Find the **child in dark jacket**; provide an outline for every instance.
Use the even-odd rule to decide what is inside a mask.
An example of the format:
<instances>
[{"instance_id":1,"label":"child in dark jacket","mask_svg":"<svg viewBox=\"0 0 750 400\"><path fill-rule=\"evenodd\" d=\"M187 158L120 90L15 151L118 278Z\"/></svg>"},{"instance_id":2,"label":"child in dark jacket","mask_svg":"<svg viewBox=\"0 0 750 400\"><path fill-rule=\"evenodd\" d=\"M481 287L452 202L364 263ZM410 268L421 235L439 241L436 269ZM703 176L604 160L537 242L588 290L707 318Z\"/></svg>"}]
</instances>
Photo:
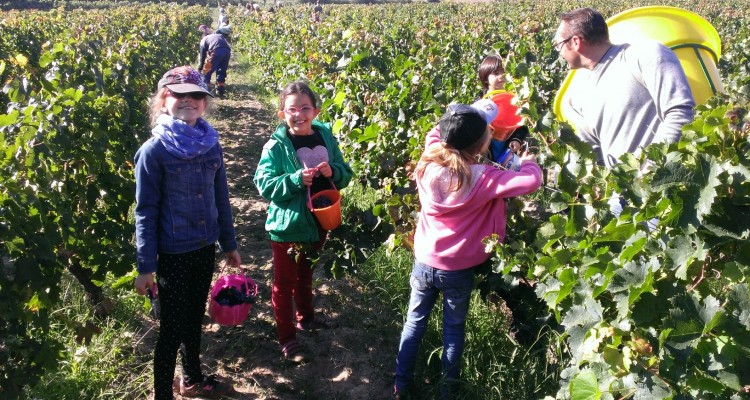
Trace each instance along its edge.
<instances>
[{"instance_id":1,"label":"child in dark jacket","mask_svg":"<svg viewBox=\"0 0 750 400\"><path fill-rule=\"evenodd\" d=\"M199 72L188 66L174 68L163 75L151 101L152 137L141 146L135 156L136 200L135 214L138 274L134 285L140 294L158 295L161 307L159 335L154 353L154 400L173 399L173 381L178 350L181 355L182 369L179 391L183 397L213 396L230 390L228 385L217 380L215 376L202 374L199 357L202 319L206 308L206 300L215 265L216 242L225 254L227 263L238 268L241 263L236 242L222 150L217 132L202 116L208 104L209 91Z\"/></svg>"},{"instance_id":2,"label":"child in dark jacket","mask_svg":"<svg viewBox=\"0 0 750 400\"><path fill-rule=\"evenodd\" d=\"M316 94L304 82L294 82L281 91L278 116L283 120L264 147L254 179L261 195L270 202L265 228L269 232L273 256L274 277L272 295L272 303L277 329L278 338L284 357L296 363L307 362L307 356L296 338L297 330L311 330L328 327L323 321L315 318L313 306L312 279L312 265L304 249L321 249L328 234L320 225L308 207L308 196L335 186L338 190L348 185L352 176L352 169L343 159L338 143L328 127L315 119L320 111ZM300 255L291 254L302 249Z\"/></svg>"}]
</instances>

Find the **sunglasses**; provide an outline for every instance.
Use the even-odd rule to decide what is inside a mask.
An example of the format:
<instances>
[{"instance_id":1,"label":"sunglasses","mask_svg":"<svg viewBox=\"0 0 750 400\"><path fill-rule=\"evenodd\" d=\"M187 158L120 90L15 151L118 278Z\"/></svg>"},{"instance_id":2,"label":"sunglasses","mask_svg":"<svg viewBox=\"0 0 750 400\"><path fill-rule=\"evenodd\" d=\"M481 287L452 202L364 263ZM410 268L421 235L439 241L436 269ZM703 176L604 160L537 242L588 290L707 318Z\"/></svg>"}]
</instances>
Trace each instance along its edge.
<instances>
[{"instance_id":1,"label":"sunglasses","mask_svg":"<svg viewBox=\"0 0 750 400\"><path fill-rule=\"evenodd\" d=\"M170 96L177 99L183 99L189 96L191 98L195 100L202 100L206 98L208 93L202 92L177 93L170 90L169 92L169 96Z\"/></svg>"}]
</instances>

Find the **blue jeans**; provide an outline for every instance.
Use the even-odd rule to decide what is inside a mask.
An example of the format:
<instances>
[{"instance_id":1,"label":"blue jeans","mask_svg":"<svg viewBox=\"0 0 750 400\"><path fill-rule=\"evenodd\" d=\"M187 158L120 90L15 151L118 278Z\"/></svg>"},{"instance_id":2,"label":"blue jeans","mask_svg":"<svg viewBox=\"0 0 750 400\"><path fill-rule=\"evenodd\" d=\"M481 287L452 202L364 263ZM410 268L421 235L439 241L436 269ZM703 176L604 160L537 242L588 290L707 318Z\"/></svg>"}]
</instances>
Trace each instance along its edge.
<instances>
[{"instance_id":1,"label":"blue jeans","mask_svg":"<svg viewBox=\"0 0 750 400\"><path fill-rule=\"evenodd\" d=\"M421 339L425 334L430 314L440 293L443 293L443 343L442 366L444 380L448 382L459 378L461 361L465 340L465 322L469 307L474 278L474 268L456 271L448 271L436 269L416 261L410 279L411 292L408 309L401 337L396 363L396 387L400 391L405 391L413 379L416 360Z\"/></svg>"}]
</instances>

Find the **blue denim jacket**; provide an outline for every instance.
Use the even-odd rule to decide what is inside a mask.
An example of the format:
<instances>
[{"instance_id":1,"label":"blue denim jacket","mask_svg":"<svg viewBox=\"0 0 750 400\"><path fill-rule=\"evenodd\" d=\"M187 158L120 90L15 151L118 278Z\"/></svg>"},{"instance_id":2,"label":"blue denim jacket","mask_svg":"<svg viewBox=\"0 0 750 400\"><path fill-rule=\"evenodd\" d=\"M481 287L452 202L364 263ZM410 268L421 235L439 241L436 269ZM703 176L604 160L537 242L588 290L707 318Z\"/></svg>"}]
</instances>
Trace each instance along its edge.
<instances>
[{"instance_id":1,"label":"blue denim jacket","mask_svg":"<svg viewBox=\"0 0 750 400\"><path fill-rule=\"evenodd\" d=\"M136 198L135 216L137 251L137 269L139 273L157 272L157 253L178 254L193 251L217 242L224 253L237 249L222 150L219 143L204 154L188 160L179 159L169 154L158 138L151 138L141 146L135 156Z\"/></svg>"}]
</instances>

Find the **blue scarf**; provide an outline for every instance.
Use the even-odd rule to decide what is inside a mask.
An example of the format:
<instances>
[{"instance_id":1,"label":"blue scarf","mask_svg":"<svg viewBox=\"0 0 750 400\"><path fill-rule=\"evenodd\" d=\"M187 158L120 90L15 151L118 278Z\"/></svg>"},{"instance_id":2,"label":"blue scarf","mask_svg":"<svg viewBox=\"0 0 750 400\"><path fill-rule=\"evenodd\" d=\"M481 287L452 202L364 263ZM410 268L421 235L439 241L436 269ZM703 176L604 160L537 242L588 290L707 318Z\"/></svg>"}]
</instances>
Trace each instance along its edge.
<instances>
[{"instance_id":1,"label":"blue scarf","mask_svg":"<svg viewBox=\"0 0 750 400\"><path fill-rule=\"evenodd\" d=\"M207 122L201 118L198 119L195 127L192 127L180 119L176 119L166 113L157 118L156 125L152 130L152 134L160 140L170 154L178 158L187 160L194 158L207 152L217 144L219 137L217 131Z\"/></svg>"}]
</instances>

